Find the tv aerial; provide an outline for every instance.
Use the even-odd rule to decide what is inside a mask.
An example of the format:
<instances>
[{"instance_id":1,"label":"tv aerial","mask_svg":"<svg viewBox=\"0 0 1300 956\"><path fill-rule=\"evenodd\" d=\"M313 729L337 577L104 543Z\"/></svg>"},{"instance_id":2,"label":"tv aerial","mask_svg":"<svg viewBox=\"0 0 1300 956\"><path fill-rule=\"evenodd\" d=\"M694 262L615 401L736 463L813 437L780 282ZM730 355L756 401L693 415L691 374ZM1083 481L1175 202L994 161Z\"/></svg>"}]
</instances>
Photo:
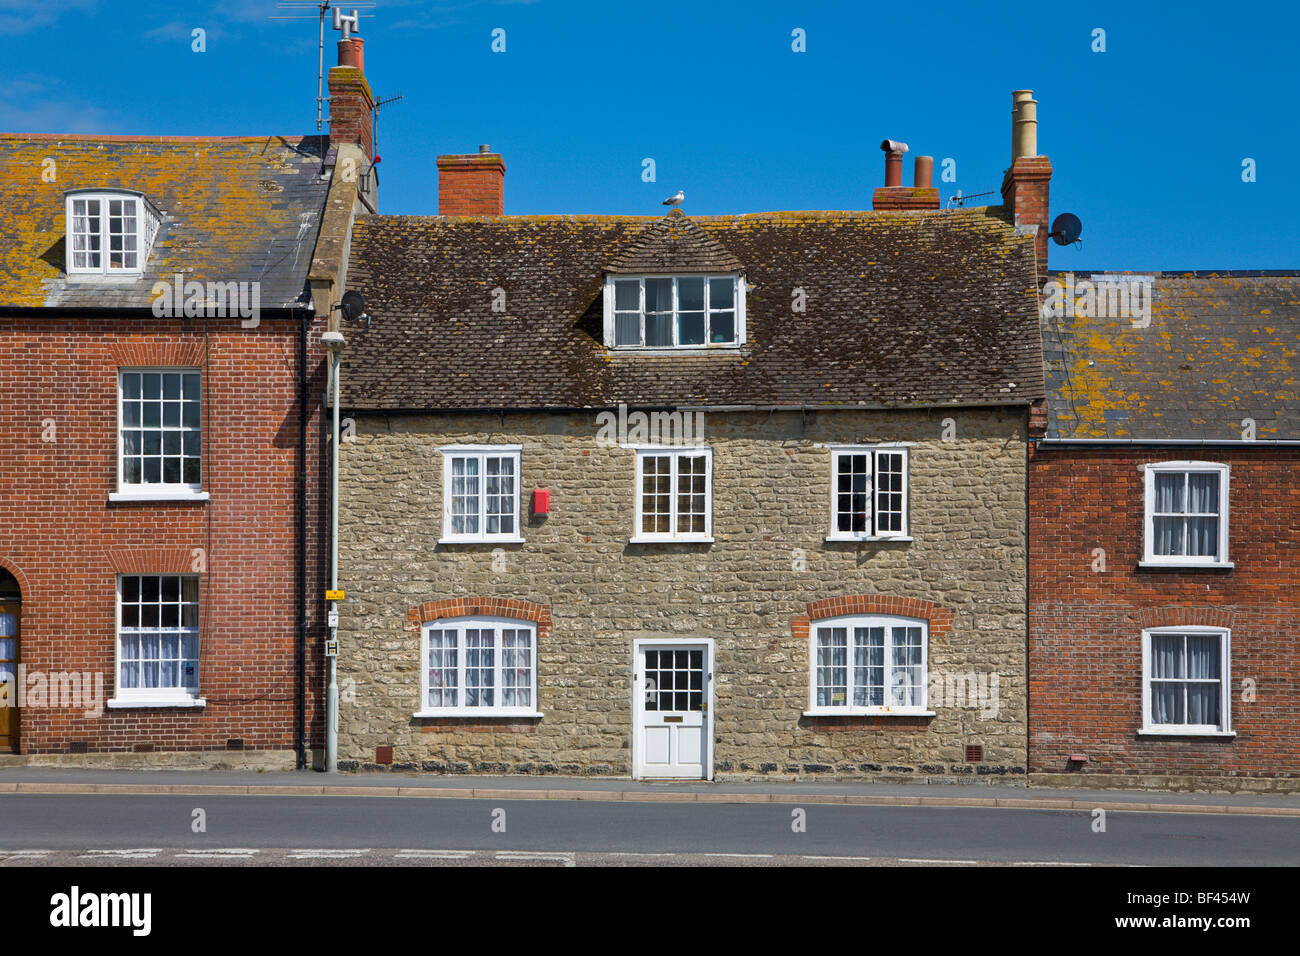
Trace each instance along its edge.
<instances>
[{"instance_id":1,"label":"tv aerial","mask_svg":"<svg viewBox=\"0 0 1300 956\"><path fill-rule=\"evenodd\" d=\"M329 0L280 0L277 6L283 10L304 11L290 15L269 17L284 20L317 18L319 22L317 116L316 124L318 132L323 129L323 105L326 99L323 89L324 67L324 32L327 12L332 11L333 28L342 34L342 39L348 39L360 29L361 8L367 8L365 15L371 15L368 9L376 6L376 2L358 2L351 0L346 4L353 8L350 14L344 14L342 9L332 8ZM318 11L314 14L305 13L313 7Z\"/></svg>"},{"instance_id":2,"label":"tv aerial","mask_svg":"<svg viewBox=\"0 0 1300 956\"><path fill-rule=\"evenodd\" d=\"M1062 246L1077 243L1081 244L1080 236L1082 231L1082 224L1080 219L1072 213L1062 213L1055 218L1051 226L1049 236L1053 241Z\"/></svg>"}]
</instances>

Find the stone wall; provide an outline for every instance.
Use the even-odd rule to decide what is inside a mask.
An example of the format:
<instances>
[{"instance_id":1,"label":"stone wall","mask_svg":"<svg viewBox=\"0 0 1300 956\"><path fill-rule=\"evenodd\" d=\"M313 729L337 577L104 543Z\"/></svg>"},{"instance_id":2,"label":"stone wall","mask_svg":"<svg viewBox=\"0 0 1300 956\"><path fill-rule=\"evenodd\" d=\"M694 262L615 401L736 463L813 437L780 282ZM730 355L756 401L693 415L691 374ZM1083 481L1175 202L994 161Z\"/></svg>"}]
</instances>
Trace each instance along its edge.
<instances>
[{"instance_id":1,"label":"stone wall","mask_svg":"<svg viewBox=\"0 0 1300 956\"><path fill-rule=\"evenodd\" d=\"M713 450L713 544L633 544L635 452L597 441L597 414L355 415L355 436L342 444L340 580L347 593L340 621L340 767L378 766L377 749L392 747L391 767L444 772L631 774L632 642L636 638L705 637L715 639L715 765L718 775L996 776L1025 773L1025 478L1026 442L1024 410L951 410L940 413L826 412L708 412L703 439ZM808 619L828 615L834 599L862 595L875 607L926 608L931 616L929 675L982 676L986 687L996 686L996 706L952 706L932 700L933 717L809 717ZM538 640L539 719L419 718L420 617L419 605L452 599L530 601L550 614ZM443 511L441 446L473 443L522 444L523 544L440 544ZM829 542L831 456L827 444L910 441L910 542ZM551 490L551 515L532 516L529 505L533 488ZM983 745L983 761L966 762L966 745Z\"/></svg>"}]
</instances>

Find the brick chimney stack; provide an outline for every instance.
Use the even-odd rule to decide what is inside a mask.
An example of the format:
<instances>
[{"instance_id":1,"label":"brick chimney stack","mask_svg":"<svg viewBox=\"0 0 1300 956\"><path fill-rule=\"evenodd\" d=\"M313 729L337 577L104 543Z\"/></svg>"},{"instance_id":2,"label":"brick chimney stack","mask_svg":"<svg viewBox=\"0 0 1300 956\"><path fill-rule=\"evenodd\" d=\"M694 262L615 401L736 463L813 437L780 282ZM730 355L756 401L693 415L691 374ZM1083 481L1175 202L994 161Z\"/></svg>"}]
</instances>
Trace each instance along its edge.
<instances>
[{"instance_id":1,"label":"brick chimney stack","mask_svg":"<svg viewBox=\"0 0 1300 956\"><path fill-rule=\"evenodd\" d=\"M346 143L359 144L368 159L374 160L373 130L374 98L364 73L364 50L362 37L353 35L338 42L338 65L329 69L328 84L330 107L330 140L332 147Z\"/></svg>"},{"instance_id":2,"label":"brick chimney stack","mask_svg":"<svg viewBox=\"0 0 1300 956\"><path fill-rule=\"evenodd\" d=\"M477 154L442 155L437 157L439 204L439 216L502 216L504 212L504 177L506 168L502 156L491 152L489 145L481 145Z\"/></svg>"},{"instance_id":3,"label":"brick chimney stack","mask_svg":"<svg viewBox=\"0 0 1300 956\"><path fill-rule=\"evenodd\" d=\"M1048 266L1049 192L1052 167L1049 158L1037 154L1037 104L1030 89L1013 91L1012 166L1006 171L1001 189L1004 205L1016 226L1036 230L1035 245L1040 283L1045 280Z\"/></svg>"},{"instance_id":4,"label":"brick chimney stack","mask_svg":"<svg viewBox=\"0 0 1300 956\"><path fill-rule=\"evenodd\" d=\"M902 186L902 157L908 150L907 144L886 139L880 146L886 157L886 171L885 186L876 189L873 195L873 210L909 210L940 209L939 191L932 186L933 156L916 156L914 170L914 187Z\"/></svg>"}]
</instances>

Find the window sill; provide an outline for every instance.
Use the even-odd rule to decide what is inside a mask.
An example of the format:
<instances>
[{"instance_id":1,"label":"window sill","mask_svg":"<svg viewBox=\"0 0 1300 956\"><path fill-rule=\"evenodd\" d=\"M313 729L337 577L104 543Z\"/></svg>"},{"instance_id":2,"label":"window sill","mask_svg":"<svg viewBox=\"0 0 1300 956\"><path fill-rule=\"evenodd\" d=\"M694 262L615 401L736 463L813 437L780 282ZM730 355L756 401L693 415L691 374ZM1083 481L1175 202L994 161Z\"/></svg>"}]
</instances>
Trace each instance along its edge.
<instances>
[{"instance_id":1,"label":"window sill","mask_svg":"<svg viewBox=\"0 0 1300 956\"><path fill-rule=\"evenodd\" d=\"M66 278L71 284L84 283L92 283L106 280L111 281L117 281L125 284L141 280L144 275L143 269L134 271L117 269L109 271L70 269L65 272Z\"/></svg>"},{"instance_id":2,"label":"window sill","mask_svg":"<svg viewBox=\"0 0 1300 956\"><path fill-rule=\"evenodd\" d=\"M911 708L822 707L809 709L802 712L804 717L879 717L883 716L912 717L929 717L936 716L936 711Z\"/></svg>"},{"instance_id":3,"label":"window sill","mask_svg":"<svg viewBox=\"0 0 1300 956\"><path fill-rule=\"evenodd\" d=\"M1144 728L1138 731L1138 736L1143 737L1220 738L1235 738L1237 734L1231 731L1210 730L1191 728Z\"/></svg>"},{"instance_id":4,"label":"window sill","mask_svg":"<svg viewBox=\"0 0 1300 956\"><path fill-rule=\"evenodd\" d=\"M1236 566L1232 561L1222 562L1190 563L1178 562L1171 562L1154 560L1152 561L1141 561L1137 564L1139 569L1148 570L1175 571L1202 570L1231 570Z\"/></svg>"},{"instance_id":5,"label":"window sill","mask_svg":"<svg viewBox=\"0 0 1300 956\"><path fill-rule=\"evenodd\" d=\"M109 494L108 501L112 503L192 502L199 503L210 501L210 494L205 491L158 489L146 491L114 492Z\"/></svg>"},{"instance_id":6,"label":"window sill","mask_svg":"<svg viewBox=\"0 0 1300 956\"><path fill-rule=\"evenodd\" d=\"M515 719L540 719L544 716L542 712L527 710L506 710L486 708L474 709L421 711L413 713L413 717L417 719L477 719L492 718Z\"/></svg>"},{"instance_id":7,"label":"window sill","mask_svg":"<svg viewBox=\"0 0 1300 956\"><path fill-rule=\"evenodd\" d=\"M699 537L640 536L635 536L629 539L629 544L713 544L715 539L711 536Z\"/></svg>"},{"instance_id":8,"label":"window sill","mask_svg":"<svg viewBox=\"0 0 1300 956\"><path fill-rule=\"evenodd\" d=\"M734 354L740 351L744 343L715 343L706 345L674 346L627 346L605 345L611 356L626 355L676 356L695 356L724 353Z\"/></svg>"},{"instance_id":9,"label":"window sill","mask_svg":"<svg viewBox=\"0 0 1300 956\"><path fill-rule=\"evenodd\" d=\"M915 540L910 536L888 535L840 535L832 534L823 539L827 542L894 542L909 543Z\"/></svg>"},{"instance_id":10,"label":"window sill","mask_svg":"<svg viewBox=\"0 0 1300 956\"><path fill-rule=\"evenodd\" d=\"M182 698L176 697L137 698L130 697L126 698L114 698L105 702L105 706L110 709L180 708L206 708L206 700L202 698L186 697Z\"/></svg>"},{"instance_id":11,"label":"window sill","mask_svg":"<svg viewBox=\"0 0 1300 956\"><path fill-rule=\"evenodd\" d=\"M438 539L437 545L482 544L520 544L525 543L525 538L517 536L506 536L502 537L445 537Z\"/></svg>"}]
</instances>

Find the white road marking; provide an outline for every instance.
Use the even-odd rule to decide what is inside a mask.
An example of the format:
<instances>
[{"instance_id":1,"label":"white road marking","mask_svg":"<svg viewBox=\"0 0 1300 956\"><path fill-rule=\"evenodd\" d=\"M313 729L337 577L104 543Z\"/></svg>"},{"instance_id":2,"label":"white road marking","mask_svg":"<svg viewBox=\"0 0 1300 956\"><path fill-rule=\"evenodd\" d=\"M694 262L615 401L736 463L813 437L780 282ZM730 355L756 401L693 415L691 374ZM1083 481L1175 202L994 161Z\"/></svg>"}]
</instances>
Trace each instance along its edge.
<instances>
[{"instance_id":1,"label":"white road marking","mask_svg":"<svg viewBox=\"0 0 1300 956\"><path fill-rule=\"evenodd\" d=\"M43 857L48 855L53 851L47 850L12 850L8 851L0 850L0 857Z\"/></svg>"},{"instance_id":2,"label":"white road marking","mask_svg":"<svg viewBox=\"0 0 1300 956\"><path fill-rule=\"evenodd\" d=\"M109 858L132 859L149 859L158 855L162 851L159 849L92 849L80 854L80 858Z\"/></svg>"},{"instance_id":3,"label":"white road marking","mask_svg":"<svg viewBox=\"0 0 1300 956\"><path fill-rule=\"evenodd\" d=\"M238 858L248 858L260 852L256 849L230 848L213 848L211 849L193 849L177 851L174 855L178 857L209 858L223 858L227 857Z\"/></svg>"},{"instance_id":4,"label":"white road marking","mask_svg":"<svg viewBox=\"0 0 1300 956\"><path fill-rule=\"evenodd\" d=\"M733 858L772 859L774 854L735 853L715 852L702 852L697 855ZM692 854L682 854L686 856Z\"/></svg>"},{"instance_id":5,"label":"white road marking","mask_svg":"<svg viewBox=\"0 0 1300 956\"><path fill-rule=\"evenodd\" d=\"M982 862L997 862L995 861L985 861L958 859L935 859L913 858L899 858L898 862L907 863L936 864L963 865L976 865Z\"/></svg>"},{"instance_id":6,"label":"white road marking","mask_svg":"<svg viewBox=\"0 0 1300 956\"><path fill-rule=\"evenodd\" d=\"M1074 867L1084 867L1093 866L1094 864L1090 862L1045 861L1014 861L1009 865L1018 866L1051 866Z\"/></svg>"},{"instance_id":7,"label":"white road marking","mask_svg":"<svg viewBox=\"0 0 1300 956\"><path fill-rule=\"evenodd\" d=\"M567 867L575 867L576 863L572 852L564 852L556 853L533 851L504 851L496 853L496 860L512 862L529 862L534 861L557 862L563 863Z\"/></svg>"},{"instance_id":8,"label":"white road marking","mask_svg":"<svg viewBox=\"0 0 1300 956\"><path fill-rule=\"evenodd\" d=\"M461 850L436 850L406 849L395 852L395 858L426 858L460 860L470 858L477 851Z\"/></svg>"},{"instance_id":9,"label":"white road marking","mask_svg":"<svg viewBox=\"0 0 1300 956\"><path fill-rule=\"evenodd\" d=\"M840 860L867 861L873 859L868 856L825 856L803 855L802 859L815 860L835 861Z\"/></svg>"},{"instance_id":10,"label":"white road marking","mask_svg":"<svg viewBox=\"0 0 1300 956\"><path fill-rule=\"evenodd\" d=\"M296 850L288 854L288 859L341 858L357 858L371 851L368 849L337 849L333 850Z\"/></svg>"}]
</instances>

